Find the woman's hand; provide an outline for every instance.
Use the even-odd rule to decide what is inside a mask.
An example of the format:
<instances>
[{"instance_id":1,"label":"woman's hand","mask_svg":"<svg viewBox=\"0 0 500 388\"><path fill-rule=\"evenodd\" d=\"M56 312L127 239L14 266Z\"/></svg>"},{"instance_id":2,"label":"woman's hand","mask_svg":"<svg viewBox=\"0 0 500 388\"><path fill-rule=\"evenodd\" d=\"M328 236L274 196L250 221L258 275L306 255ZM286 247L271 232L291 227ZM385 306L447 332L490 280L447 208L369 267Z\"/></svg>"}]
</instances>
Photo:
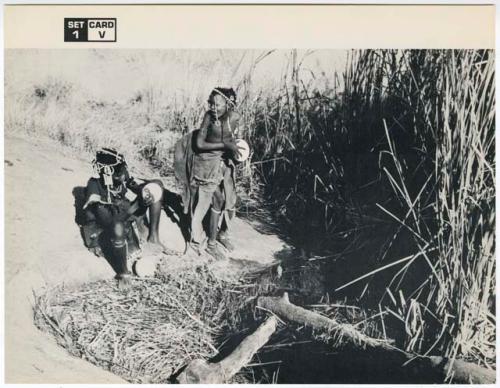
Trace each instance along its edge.
<instances>
[{"instance_id":1,"label":"woman's hand","mask_svg":"<svg viewBox=\"0 0 500 388\"><path fill-rule=\"evenodd\" d=\"M237 146L237 145L234 139L232 139L224 142L224 145L226 149L232 152L235 158L240 158L242 155L240 151L240 149L244 149L241 147Z\"/></svg>"},{"instance_id":2,"label":"woman's hand","mask_svg":"<svg viewBox=\"0 0 500 388\"><path fill-rule=\"evenodd\" d=\"M148 207L154 203L154 199L150 192L147 190L143 190L142 194L141 192L142 201L143 205L147 207Z\"/></svg>"},{"instance_id":3,"label":"woman's hand","mask_svg":"<svg viewBox=\"0 0 500 388\"><path fill-rule=\"evenodd\" d=\"M139 201L137 200L135 200L127 210L127 216L129 216L135 213L139 208ZM147 204L146 206L148 206Z\"/></svg>"}]
</instances>

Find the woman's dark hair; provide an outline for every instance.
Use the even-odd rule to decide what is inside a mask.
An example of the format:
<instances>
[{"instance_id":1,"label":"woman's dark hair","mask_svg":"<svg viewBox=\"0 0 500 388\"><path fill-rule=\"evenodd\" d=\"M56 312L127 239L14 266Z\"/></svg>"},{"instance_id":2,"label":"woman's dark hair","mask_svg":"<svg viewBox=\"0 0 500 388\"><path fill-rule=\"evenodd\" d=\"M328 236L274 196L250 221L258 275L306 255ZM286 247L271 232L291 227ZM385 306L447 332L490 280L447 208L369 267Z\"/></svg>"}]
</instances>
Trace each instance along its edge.
<instances>
[{"instance_id":1,"label":"woman's dark hair","mask_svg":"<svg viewBox=\"0 0 500 388\"><path fill-rule=\"evenodd\" d=\"M96 156L94 162L99 164L103 166L116 166L121 164L125 162L124 156L115 149L111 148L104 147L96 151Z\"/></svg>"},{"instance_id":2,"label":"woman's dark hair","mask_svg":"<svg viewBox=\"0 0 500 388\"><path fill-rule=\"evenodd\" d=\"M235 107L237 103L237 98L236 93L233 88L215 87L212 91L209 96L209 101L211 101L212 100L214 96L218 94L223 96L233 107Z\"/></svg>"},{"instance_id":3,"label":"woman's dark hair","mask_svg":"<svg viewBox=\"0 0 500 388\"><path fill-rule=\"evenodd\" d=\"M96 152L96 156L93 162L94 169L95 169L101 177L104 172L104 168L108 166L112 168L113 174L114 176L118 176L122 174L128 174L127 164L125 160L123 155L112 148L101 148Z\"/></svg>"}]
</instances>

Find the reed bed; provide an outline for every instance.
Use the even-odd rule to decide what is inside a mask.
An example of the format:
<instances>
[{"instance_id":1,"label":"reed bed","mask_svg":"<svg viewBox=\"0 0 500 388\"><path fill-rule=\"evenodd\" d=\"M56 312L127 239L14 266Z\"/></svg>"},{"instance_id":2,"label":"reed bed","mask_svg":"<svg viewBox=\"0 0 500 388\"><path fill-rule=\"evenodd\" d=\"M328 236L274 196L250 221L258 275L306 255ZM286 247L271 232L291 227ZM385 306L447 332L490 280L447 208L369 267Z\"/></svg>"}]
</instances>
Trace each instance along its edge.
<instances>
[{"instance_id":1,"label":"reed bed","mask_svg":"<svg viewBox=\"0 0 500 388\"><path fill-rule=\"evenodd\" d=\"M405 334L398 344L408 350L422 355L441 354L451 358L461 357L491 368L495 368L495 277L494 238L495 223L494 152L494 56L492 51L410 50L352 51L343 75L342 90L318 89L302 83L297 91L292 81L283 88L280 97L269 97L264 110L268 117L258 119L252 142L261 159L270 162L258 168L279 215L305 245L308 240L318 247L323 243L302 232L305 225L317 232L323 240L340 236L353 242L342 246L351 267L356 266L356 273L333 286L333 292L340 296L354 288L354 296L368 307L380 309L382 324L397 326ZM337 261L332 267L335 272L350 269ZM382 228L386 231L382 237L377 234ZM371 249L361 250L367 243Z\"/></svg>"},{"instance_id":2,"label":"reed bed","mask_svg":"<svg viewBox=\"0 0 500 388\"><path fill-rule=\"evenodd\" d=\"M381 57L369 52L364 58L377 62L382 74L375 88L381 92L381 97L371 97L372 104L377 98L391 102L390 112L384 114L383 125L387 146L382 152L387 159L379 165L393 191L394 203L376 204L382 212L400 226L391 238L395 241L400 238L399 231L404 228L410 234L415 252L407 262L400 266L386 287L387 292L381 299L387 311L398 310L395 314L404 324L406 349L423 354L441 353L450 358L462 357L487 367L495 367L495 335L496 319L494 314L495 280L494 234L495 226L494 145L494 64L492 51L411 51L404 54ZM421 271L408 288L407 279L411 271ZM401 139L400 130L404 131L405 139ZM382 105L382 113L388 108Z\"/></svg>"}]
</instances>

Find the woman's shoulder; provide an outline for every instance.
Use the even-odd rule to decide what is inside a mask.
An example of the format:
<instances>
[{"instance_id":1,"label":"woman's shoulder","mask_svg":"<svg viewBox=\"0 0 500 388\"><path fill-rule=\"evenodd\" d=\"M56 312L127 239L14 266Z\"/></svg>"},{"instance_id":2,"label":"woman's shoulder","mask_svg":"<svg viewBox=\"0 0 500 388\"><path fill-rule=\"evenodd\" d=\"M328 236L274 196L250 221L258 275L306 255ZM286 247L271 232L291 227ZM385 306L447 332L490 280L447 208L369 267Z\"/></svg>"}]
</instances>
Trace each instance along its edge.
<instances>
[{"instance_id":1,"label":"woman's shoulder","mask_svg":"<svg viewBox=\"0 0 500 388\"><path fill-rule=\"evenodd\" d=\"M230 111L229 114L229 118L232 123L235 123L239 121L241 116L240 115L238 112L234 111Z\"/></svg>"},{"instance_id":2,"label":"woman's shoulder","mask_svg":"<svg viewBox=\"0 0 500 388\"><path fill-rule=\"evenodd\" d=\"M240 114L236 111L231 110L230 112L229 110L230 118L233 119L238 119L240 118Z\"/></svg>"},{"instance_id":3,"label":"woman's shoulder","mask_svg":"<svg viewBox=\"0 0 500 388\"><path fill-rule=\"evenodd\" d=\"M202 126L207 126L211 125L214 121L213 115L211 111L207 110L203 115L202 124Z\"/></svg>"}]
</instances>

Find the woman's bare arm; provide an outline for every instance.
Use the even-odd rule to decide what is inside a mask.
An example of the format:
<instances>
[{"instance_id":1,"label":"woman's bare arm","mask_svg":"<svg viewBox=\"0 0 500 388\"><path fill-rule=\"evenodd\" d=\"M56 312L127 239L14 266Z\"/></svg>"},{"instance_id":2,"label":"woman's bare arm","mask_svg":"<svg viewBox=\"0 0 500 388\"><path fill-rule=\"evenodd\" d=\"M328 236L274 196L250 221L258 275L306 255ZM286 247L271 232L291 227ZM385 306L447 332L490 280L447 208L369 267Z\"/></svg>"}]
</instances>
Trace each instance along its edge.
<instances>
[{"instance_id":1,"label":"woman's bare arm","mask_svg":"<svg viewBox=\"0 0 500 388\"><path fill-rule=\"evenodd\" d=\"M207 136L208 128L210 124L210 117L208 113L206 113L201 127L197 134L196 141L196 146L199 150L203 151L222 150L226 151L231 151L237 158L241 155L240 151L238 147L234 141L234 139L223 142L214 142L216 143L206 141Z\"/></svg>"},{"instance_id":2,"label":"woman's bare arm","mask_svg":"<svg viewBox=\"0 0 500 388\"><path fill-rule=\"evenodd\" d=\"M203 120L201 127L198 132L196 139L196 146L199 150L204 151L221 150L225 150L229 149L226 144L222 142L207 142L206 140L207 136L208 128L210 124L210 117L208 113L206 113Z\"/></svg>"}]
</instances>

